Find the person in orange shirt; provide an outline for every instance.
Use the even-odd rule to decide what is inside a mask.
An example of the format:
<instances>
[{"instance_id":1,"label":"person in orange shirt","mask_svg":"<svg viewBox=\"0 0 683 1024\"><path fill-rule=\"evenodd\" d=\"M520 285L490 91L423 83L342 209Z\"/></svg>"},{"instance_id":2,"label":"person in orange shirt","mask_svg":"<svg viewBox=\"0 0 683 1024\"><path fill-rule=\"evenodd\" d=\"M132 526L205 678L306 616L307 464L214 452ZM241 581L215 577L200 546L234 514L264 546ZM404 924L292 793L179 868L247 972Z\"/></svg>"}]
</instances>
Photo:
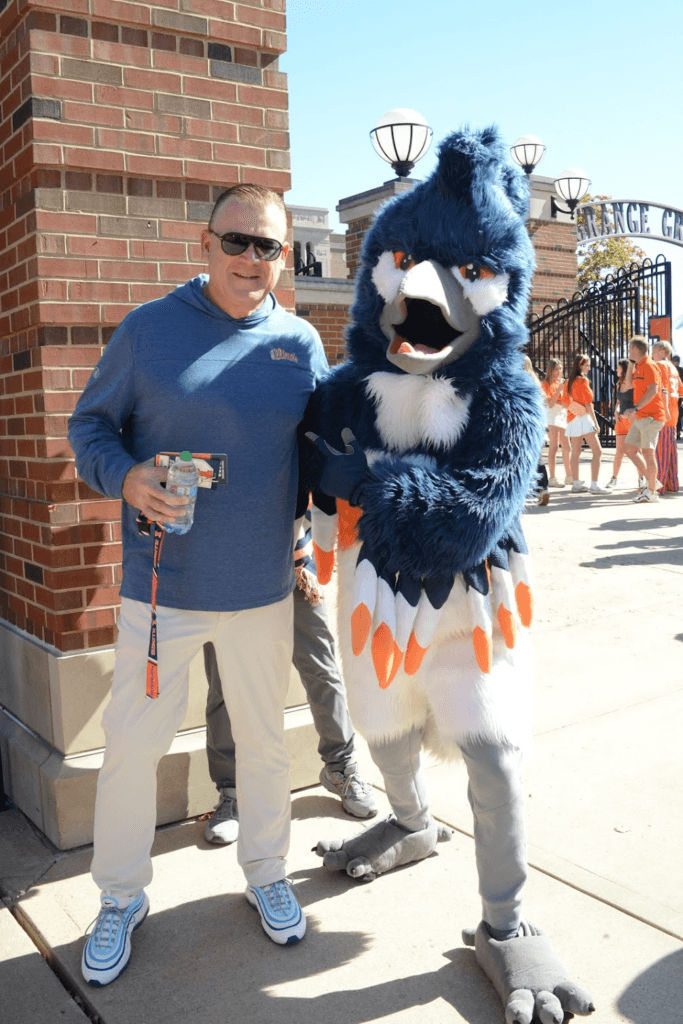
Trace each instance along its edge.
<instances>
[{"instance_id":1,"label":"person in orange shirt","mask_svg":"<svg viewBox=\"0 0 683 1024\"><path fill-rule=\"evenodd\" d=\"M659 340L652 347L652 359L660 373L662 387L668 407L668 417L659 435L656 448L657 478L661 485L659 493L669 492L677 493L679 489L678 478L678 461L676 437L679 409L679 375L675 366L671 361L671 345L665 340Z\"/></svg>"},{"instance_id":2,"label":"person in orange shirt","mask_svg":"<svg viewBox=\"0 0 683 1024\"><path fill-rule=\"evenodd\" d=\"M549 478L548 487L562 487L573 483L570 464L570 446L565 433L567 422L566 406L568 402L564 385L562 361L550 358L546 371L545 379L541 384L546 404L546 413L549 447L547 460ZM562 450L562 459L565 471L565 481L562 485L556 477L556 457L559 444Z\"/></svg>"},{"instance_id":3,"label":"person in orange shirt","mask_svg":"<svg viewBox=\"0 0 683 1024\"><path fill-rule=\"evenodd\" d=\"M638 468L639 476L646 476L646 485L636 497L635 502L655 502L659 500L657 489L657 466L655 452L658 436L668 417L668 413L662 393L660 374L647 353L647 341L643 336L633 335L629 347L629 357L633 365L634 406L625 412L631 423L626 439L626 453Z\"/></svg>"},{"instance_id":4,"label":"person in orange shirt","mask_svg":"<svg viewBox=\"0 0 683 1024\"><path fill-rule=\"evenodd\" d=\"M586 376L590 368L590 358L583 353L576 356L567 383L567 394L569 401L567 409L567 427L565 433L571 444L571 475L573 479L572 492L586 492L604 494L611 494L610 489L599 485L598 480L602 451L598 438L598 426L593 405L593 393ZM590 490L579 478L579 463L582 444L585 439L592 452Z\"/></svg>"},{"instance_id":5,"label":"person in orange shirt","mask_svg":"<svg viewBox=\"0 0 683 1024\"><path fill-rule=\"evenodd\" d=\"M612 488L616 487L618 475L626 451L625 440L630 427L630 420L624 415L625 411L633 405L632 365L628 358L619 359L617 367L617 378L616 382L617 404L615 411L615 438L616 446L611 479L606 486ZM640 476L638 482L638 491L642 490L646 483L645 476Z\"/></svg>"}]
</instances>

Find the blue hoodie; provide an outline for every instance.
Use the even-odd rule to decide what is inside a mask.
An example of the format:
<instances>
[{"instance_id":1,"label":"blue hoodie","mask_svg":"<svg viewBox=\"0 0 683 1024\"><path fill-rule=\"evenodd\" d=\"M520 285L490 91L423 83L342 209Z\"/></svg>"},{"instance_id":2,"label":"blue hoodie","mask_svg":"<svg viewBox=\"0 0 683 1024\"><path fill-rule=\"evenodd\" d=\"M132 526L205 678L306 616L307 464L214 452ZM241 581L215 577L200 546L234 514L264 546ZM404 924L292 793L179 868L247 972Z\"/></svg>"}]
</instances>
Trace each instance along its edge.
<instances>
[{"instance_id":1,"label":"blue hoodie","mask_svg":"<svg viewBox=\"0 0 683 1024\"><path fill-rule=\"evenodd\" d=\"M227 483L214 490L199 488L193 528L187 535L168 535L163 546L157 604L190 610L230 611L263 606L283 600L293 589L293 531L297 478L296 430L312 390L328 368L318 333L307 323L284 311L271 294L254 314L236 321L202 294L203 274L161 299L146 303L128 315L116 330L81 397L68 427L78 472L88 485L109 498L120 498L124 479L130 468L164 450L227 453ZM151 591L152 539L138 534L135 510L124 502L122 509L123 563L122 596L149 603Z\"/></svg>"}]
</instances>

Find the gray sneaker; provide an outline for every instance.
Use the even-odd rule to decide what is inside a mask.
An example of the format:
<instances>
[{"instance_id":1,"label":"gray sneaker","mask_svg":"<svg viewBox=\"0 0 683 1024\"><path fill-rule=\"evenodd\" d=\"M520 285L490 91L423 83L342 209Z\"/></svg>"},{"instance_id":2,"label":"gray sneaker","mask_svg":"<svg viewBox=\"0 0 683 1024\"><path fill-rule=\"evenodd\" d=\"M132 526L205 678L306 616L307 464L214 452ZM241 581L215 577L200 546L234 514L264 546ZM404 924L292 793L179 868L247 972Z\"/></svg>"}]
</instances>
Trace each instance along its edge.
<instances>
[{"instance_id":1,"label":"gray sneaker","mask_svg":"<svg viewBox=\"0 0 683 1024\"><path fill-rule=\"evenodd\" d=\"M205 824L204 837L208 842L220 844L229 844L234 842L238 839L239 828L237 804L233 789L219 788L220 799L216 808Z\"/></svg>"},{"instance_id":2,"label":"gray sneaker","mask_svg":"<svg viewBox=\"0 0 683 1024\"><path fill-rule=\"evenodd\" d=\"M320 774L320 782L328 791L340 797L343 809L349 814L359 818L370 818L377 814L378 808L371 790L360 778L356 763L351 763L342 771L331 770L328 766L324 766Z\"/></svg>"}]
</instances>

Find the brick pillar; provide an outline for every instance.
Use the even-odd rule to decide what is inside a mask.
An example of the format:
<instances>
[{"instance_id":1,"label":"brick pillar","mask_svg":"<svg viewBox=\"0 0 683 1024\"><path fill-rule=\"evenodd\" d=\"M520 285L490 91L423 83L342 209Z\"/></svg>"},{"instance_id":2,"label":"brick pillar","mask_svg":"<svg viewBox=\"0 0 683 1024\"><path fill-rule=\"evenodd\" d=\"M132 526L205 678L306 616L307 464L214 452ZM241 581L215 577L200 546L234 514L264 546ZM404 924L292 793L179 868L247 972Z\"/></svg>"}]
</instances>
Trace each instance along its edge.
<instances>
[{"instance_id":1,"label":"brick pillar","mask_svg":"<svg viewBox=\"0 0 683 1024\"><path fill-rule=\"evenodd\" d=\"M550 198L554 191L553 178L532 175L530 179L531 196L528 229L534 246L536 261L536 271L533 278L529 313L540 314L547 305L556 305L558 300L562 298L569 300L577 289L576 223L567 214L559 213L556 218L552 218Z\"/></svg>"},{"instance_id":2,"label":"brick pillar","mask_svg":"<svg viewBox=\"0 0 683 1024\"><path fill-rule=\"evenodd\" d=\"M2 164L0 203L0 483L2 550L0 570L0 654L6 669L0 680L0 705L65 758L102 745L98 713L109 681L121 569L119 502L104 500L77 478L66 436L68 416L117 323L137 304L161 296L202 269L199 235L216 197L231 183L253 181L283 192L290 188L287 83L276 62L285 48L285 0L162 0L142 3L105 0L0 0L0 145ZM46 752L28 750L26 735L2 745L13 797L59 846L88 841L85 822L45 817L55 788L32 769ZM285 306L294 307L293 275L286 270L278 294ZM31 776L19 783L20 767ZM63 779L63 763L52 773Z\"/></svg>"},{"instance_id":3,"label":"brick pillar","mask_svg":"<svg viewBox=\"0 0 683 1024\"><path fill-rule=\"evenodd\" d=\"M336 208L341 222L348 225L346 233L346 245L348 277L353 280L360 265L360 255L365 234L373 222L374 215L387 200L412 189L417 182L407 178L398 178L385 183L381 186L365 192L341 199Z\"/></svg>"}]
</instances>

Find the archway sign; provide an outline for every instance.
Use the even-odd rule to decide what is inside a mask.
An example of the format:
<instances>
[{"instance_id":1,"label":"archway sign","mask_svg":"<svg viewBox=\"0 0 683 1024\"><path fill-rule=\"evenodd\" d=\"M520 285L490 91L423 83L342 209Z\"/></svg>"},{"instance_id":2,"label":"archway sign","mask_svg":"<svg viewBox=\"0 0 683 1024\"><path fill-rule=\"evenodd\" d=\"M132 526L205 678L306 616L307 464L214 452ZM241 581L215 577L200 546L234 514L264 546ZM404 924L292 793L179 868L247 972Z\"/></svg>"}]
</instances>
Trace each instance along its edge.
<instances>
[{"instance_id":1,"label":"archway sign","mask_svg":"<svg viewBox=\"0 0 683 1024\"><path fill-rule=\"evenodd\" d=\"M657 239L683 247L683 211L657 204L631 200L603 200L589 202L578 207L576 211L584 214L583 223L577 223L577 245L586 245L609 237L630 236ZM601 224L597 220L596 213L597 208L602 208Z\"/></svg>"}]
</instances>

